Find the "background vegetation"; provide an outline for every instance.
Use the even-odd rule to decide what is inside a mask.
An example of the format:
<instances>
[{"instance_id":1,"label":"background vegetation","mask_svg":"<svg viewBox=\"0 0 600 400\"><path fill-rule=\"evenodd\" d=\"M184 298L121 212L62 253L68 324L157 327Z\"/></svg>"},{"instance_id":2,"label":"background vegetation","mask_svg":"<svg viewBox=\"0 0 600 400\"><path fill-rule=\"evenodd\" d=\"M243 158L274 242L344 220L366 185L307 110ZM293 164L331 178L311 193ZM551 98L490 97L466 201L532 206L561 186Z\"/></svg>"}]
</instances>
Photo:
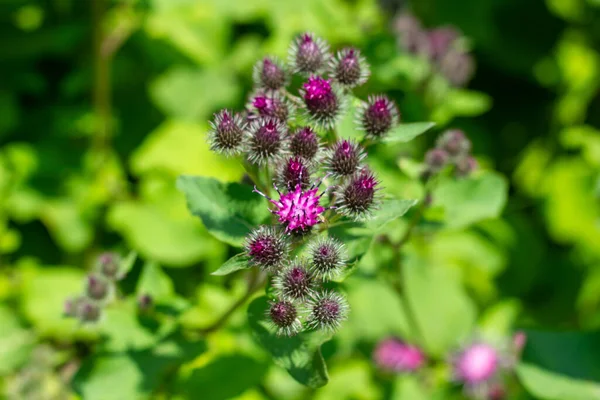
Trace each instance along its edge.
<instances>
[{"instance_id":1,"label":"background vegetation","mask_svg":"<svg viewBox=\"0 0 600 400\"><path fill-rule=\"evenodd\" d=\"M223 107L242 109L252 85L252 65L267 52L285 57L290 40L300 31L314 31L338 47L349 43L362 49L374 73L364 93L384 91L397 100L404 121L436 121L436 127L410 143L377 148L374 165L389 192L404 198L417 198L423 190L412 178L410 164L419 161L445 127L462 128L473 141L474 153L485 170L499 170L493 189L485 189L474 205L467 193L445 200L446 214L436 235L427 236L431 225L424 224L420 241L430 264L437 265L413 299L428 337L438 345L433 354L448 350L467 332L487 331L506 336L519 327L529 334L523 365L511 399L600 399L600 61L600 3L596 0L419 0L410 5L426 26L455 25L468 37L477 65L476 75L467 88L423 86L425 65L399 49L390 27L401 2L365 0L307 0L298 2L274 0L84 0L3 0L0 4L0 249L0 385L8 399L135 399L139 398L242 399L330 399L427 398L413 376L386 377L371 362L371 349L381 338L405 332L393 291L375 272L392 257L374 244L345 286L353 312L338 335L322 349L330 370L330 384L316 391L298 385L251 339L243 306L222 329L208 335L184 336L168 331L169 321L138 316L136 297L145 293L177 310L178 322L193 332L210 325L243 294L244 273L223 277L209 275L238 250L214 238L186 208L185 197L175 186L179 174L213 177L227 183L241 180L242 167L210 152L204 137L212 114ZM120 288L126 296L98 327L84 327L62 315L64 299L80 292L84 276L105 249L139 256ZM478 206L505 205L498 219ZM461 398L460 389L440 394L441 398ZM429 219L440 221L433 208Z\"/></svg>"}]
</instances>

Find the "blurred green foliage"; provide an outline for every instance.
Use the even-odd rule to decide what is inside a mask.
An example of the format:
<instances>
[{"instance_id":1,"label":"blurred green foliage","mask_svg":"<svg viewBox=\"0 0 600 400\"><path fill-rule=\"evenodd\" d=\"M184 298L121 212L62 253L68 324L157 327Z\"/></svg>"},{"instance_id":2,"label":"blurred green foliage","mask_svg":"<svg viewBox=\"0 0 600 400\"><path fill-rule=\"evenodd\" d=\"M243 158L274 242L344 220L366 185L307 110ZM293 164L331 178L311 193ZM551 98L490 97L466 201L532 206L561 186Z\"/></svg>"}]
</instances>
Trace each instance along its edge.
<instances>
[{"instance_id":1,"label":"blurred green foliage","mask_svg":"<svg viewBox=\"0 0 600 400\"><path fill-rule=\"evenodd\" d=\"M438 125L409 143L401 137L375 149L371 162L390 194L407 199L419 198L424 189L414 180L424 153L441 130L450 126L465 129L474 144L474 153L486 170L471 180L444 182L435 190L426 223L407 249L404 276L408 301L414 306L427 352L438 359L474 334L505 337L518 327L526 330L529 340L517 373L525 388L514 387L514 399L588 400L600 397L600 361L600 203L600 3L596 0L460 0L419 0L410 5L427 27L453 23L468 37L479 67L469 88L453 88L439 78L426 87L427 63L399 51L389 28L392 13L404 2L364 0L309 0L297 2L274 0L3 0L0 5L0 235L0 386L8 399L140 399L144 398L213 399L461 399L460 390L428 392L414 376L386 377L375 370L369 357L375 343L391 334L414 339L394 291L376 272L391 263L392 255L382 243L354 241L352 249L368 249L353 276L343 283L353 312L337 336L322 347L329 369L329 385L317 390L302 387L277 366L248 332L244 308L235 312L225 328L207 335L184 336L176 326L197 330L211 324L241 296L244 284L238 275L211 276L237 249L244 234L230 225L206 226L187 211L185 197L176 187L179 175L201 175L205 186L197 190L213 202L192 212L226 218L231 211L211 188L237 185L244 173L240 165L211 153L205 140L210 116L224 106L241 110L251 86L252 64L267 52L285 58L289 42L299 31L314 31L337 47L349 43L362 49L374 71L365 93L385 91L397 100L405 122L433 121ZM83 279L99 253L107 249L139 255L122 287L126 298L108 311L101 325L86 328L62 316L64 299L81 291ZM151 294L163 311L160 322L137 313L136 295ZM400 237L408 222L400 218L384 226L389 237ZM448 370L430 371L434 381L444 380ZM260 209L253 215L247 209L252 224L261 218ZM349 125L341 131L348 136L356 134Z\"/></svg>"}]
</instances>

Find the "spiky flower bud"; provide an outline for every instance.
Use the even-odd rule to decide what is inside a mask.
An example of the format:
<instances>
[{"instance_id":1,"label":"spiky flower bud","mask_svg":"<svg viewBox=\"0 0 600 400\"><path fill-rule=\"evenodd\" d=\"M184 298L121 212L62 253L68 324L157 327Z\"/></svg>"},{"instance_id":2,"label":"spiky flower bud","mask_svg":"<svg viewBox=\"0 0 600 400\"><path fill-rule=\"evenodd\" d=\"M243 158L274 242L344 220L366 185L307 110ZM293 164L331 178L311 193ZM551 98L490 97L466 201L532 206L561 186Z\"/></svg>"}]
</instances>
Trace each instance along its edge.
<instances>
[{"instance_id":1,"label":"spiky flower bud","mask_svg":"<svg viewBox=\"0 0 600 400\"><path fill-rule=\"evenodd\" d=\"M325 67L329 57L329 45L323 39L315 37L312 33L304 33L295 38L290 48L289 57L289 62L295 72L310 74L319 72Z\"/></svg>"},{"instance_id":2,"label":"spiky flower bud","mask_svg":"<svg viewBox=\"0 0 600 400\"><path fill-rule=\"evenodd\" d=\"M428 169L432 173L436 173L443 169L447 164L449 160L449 155L444 149L435 148L428 151L425 156L425 163Z\"/></svg>"},{"instance_id":3,"label":"spiky flower bud","mask_svg":"<svg viewBox=\"0 0 600 400\"><path fill-rule=\"evenodd\" d=\"M455 358L453 362L453 374L455 379L468 385L477 385L488 382L495 376L501 367L501 357L498 351L491 345L484 343L474 343L467 347L459 354Z\"/></svg>"},{"instance_id":4,"label":"spiky flower bud","mask_svg":"<svg viewBox=\"0 0 600 400\"><path fill-rule=\"evenodd\" d=\"M83 301L79 306L77 315L80 321L84 323L92 323L97 321L100 319L102 311L99 305L90 301Z\"/></svg>"},{"instance_id":5,"label":"spiky flower bud","mask_svg":"<svg viewBox=\"0 0 600 400\"><path fill-rule=\"evenodd\" d=\"M138 299L138 307L140 311L144 312L150 310L152 307L154 302L152 297L148 294L142 294Z\"/></svg>"},{"instance_id":6,"label":"spiky flower bud","mask_svg":"<svg viewBox=\"0 0 600 400\"><path fill-rule=\"evenodd\" d=\"M443 56L439 63L439 68L440 72L453 86L458 87L465 86L472 77L475 71L475 62L473 57L469 54L463 51L452 49Z\"/></svg>"},{"instance_id":7,"label":"spiky flower bud","mask_svg":"<svg viewBox=\"0 0 600 400\"><path fill-rule=\"evenodd\" d=\"M309 255L313 270L315 274L324 280L328 280L340 274L347 262L347 255L343 243L333 238L319 238L309 244Z\"/></svg>"},{"instance_id":8,"label":"spiky flower bud","mask_svg":"<svg viewBox=\"0 0 600 400\"><path fill-rule=\"evenodd\" d=\"M252 98L251 104L260 117L269 117L277 119L283 122L287 121L291 114L291 105L277 92L272 92L268 94L261 92L257 92Z\"/></svg>"},{"instance_id":9,"label":"spiky flower bud","mask_svg":"<svg viewBox=\"0 0 600 400\"><path fill-rule=\"evenodd\" d=\"M285 87L288 82L288 78L287 73L283 64L278 58L271 56L262 59L255 64L253 74L253 79L257 86L272 90L276 90Z\"/></svg>"},{"instance_id":10,"label":"spiky flower bud","mask_svg":"<svg viewBox=\"0 0 600 400\"><path fill-rule=\"evenodd\" d=\"M335 176L340 177L352 175L356 171L365 155L365 153L361 147L361 146L354 142L349 140L341 140L334 144L327 154L327 166L329 171Z\"/></svg>"},{"instance_id":11,"label":"spiky flower bud","mask_svg":"<svg viewBox=\"0 0 600 400\"><path fill-rule=\"evenodd\" d=\"M312 329L322 329L331 331L335 331L347 317L349 310L349 306L345 298L341 295L332 291L326 291L317 293L309 302L310 313L307 320L308 326Z\"/></svg>"},{"instance_id":12,"label":"spiky flower bud","mask_svg":"<svg viewBox=\"0 0 600 400\"><path fill-rule=\"evenodd\" d=\"M319 151L319 141L317 136L313 129L308 126L300 128L292 135L290 143L290 149L293 155L301 157L307 160L313 160Z\"/></svg>"},{"instance_id":13,"label":"spiky flower bud","mask_svg":"<svg viewBox=\"0 0 600 400\"><path fill-rule=\"evenodd\" d=\"M303 85L301 92L309 118L318 124L328 127L335 123L335 119L339 116L342 106L340 97L336 92L331 85L331 81L318 76L311 76Z\"/></svg>"},{"instance_id":14,"label":"spiky flower bud","mask_svg":"<svg viewBox=\"0 0 600 400\"><path fill-rule=\"evenodd\" d=\"M441 60L451 49L454 42L460 37L460 33L452 27L446 26L447 27L442 27L431 30L427 35L429 43L429 52L430 56L433 61Z\"/></svg>"},{"instance_id":15,"label":"spiky flower bud","mask_svg":"<svg viewBox=\"0 0 600 400\"><path fill-rule=\"evenodd\" d=\"M469 153L471 149L471 143L462 130L456 129L452 129L444 132L438 139L435 146L444 150L452 157L458 157Z\"/></svg>"},{"instance_id":16,"label":"spiky flower bud","mask_svg":"<svg viewBox=\"0 0 600 400\"><path fill-rule=\"evenodd\" d=\"M312 273L303 260L296 259L288 266L279 272L275 278L273 284L282 298L292 300L298 300L305 301L313 292L315 284L314 277Z\"/></svg>"},{"instance_id":17,"label":"spiky flower bud","mask_svg":"<svg viewBox=\"0 0 600 400\"><path fill-rule=\"evenodd\" d=\"M89 275L87 278L86 293L89 298L96 300L103 300L108 296L110 288L110 283L98 276L94 275Z\"/></svg>"},{"instance_id":18,"label":"spiky flower bud","mask_svg":"<svg viewBox=\"0 0 600 400\"><path fill-rule=\"evenodd\" d=\"M291 190L299 184L303 190L310 184L310 172L305 160L297 155L286 160L281 167L278 178L279 183L290 190Z\"/></svg>"},{"instance_id":19,"label":"spiky flower bud","mask_svg":"<svg viewBox=\"0 0 600 400\"><path fill-rule=\"evenodd\" d=\"M366 134L376 138L379 138L383 136L399 123L399 113L395 103L386 96L382 95L378 95L376 96L370 96L367 102L362 104L359 114L359 120L361 127L366 133Z\"/></svg>"},{"instance_id":20,"label":"spiky flower bud","mask_svg":"<svg viewBox=\"0 0 600 400\"><path fill-rule=\"evenodd\" d=\"M264 270L271 272L276 270L288 256L289 250L289 245L285 236L281 233L271 227L261 226L250 233L245 243L245 250L251 265L255 265Z\"/></svg>"},{"instance_id":21,"label":"spiky flower bud","mask_svg":"<svg viewBox=\"0 0 600 400\"><path fill-rule=\"evenodd\" d=\"M214 120L210 123L211 129L208 135L211 150L229 156L237 155L244 151L245 145L245 124L240 116L228 110L223 110L214 115Z\"/></svg>"},{"instance_id":22,"label":"spiky flower bud","mask_svg":"<svg viewBox=\"0 0 600 400\"><path fill-rule=\"evenodd\" d=\"M276 119L268 118L258 120L253 123L251 127L251 134L248 157L250 162L260 165L266 164L270 161L276 161L281 157L285 150L285 144L284 140L285 134L285 127Z\"/></svg>"},{"instance_id":23,"label":"spiky flower bud","mask_svg":"<svg viewBox=\"0 0 600 400\"><path fill-rule=\"evenodd\" d=\"M117 254L109 252L105 252L98 257L97 262L97 269L100 273L102 275L108 279L115 280L120 278L119 274L120 266L120 258Z\"/></svg>"},{"instance_id":24,"label":"spiky flower bud","mask_svg":"<svg viewBox=\"0 0 600 400\"><path fill-rule=\"evenodd\" d=\"M394 19L393 24L393 29L397 36L398 47L412 54L423 56L427 56L429 53L429 42L427 33L423 28L419 20L411 14L407 13L403 13Z\"/></svg>"},{"instance_id":25,"label":"spiky flower bud","mask_svg":"<svg viewBox=\"0 0 600 400\"><path fill-rule=\"evenodd\" d=\"M365 168L354 174L346 185L342 189L340 196L339 211L344 214L353 217L358 220L368 216L376 206L377 195L379 183L377 179L369 169Z\"/></svg>"},{"instance_id":26,"label":"spiky flower bud","mask_svg":"<svg viewBox=\"0 0 600 400\"><path fill-rule=\"evenodd\" d=\"M298 318L298 311L293 303L285 300L278 300L273 302L272 302L268 311L268 316L273 325L277 330L277 335L282 336L293 336L301 330L301 324Z\"/></svg>"},{"instance_id":27,"label":"spiky flower bud","mask_svg":"<svg viewBox=\"0 0 600 400\"><path fill-rule=\"evenodd\" d=\"M370 74L369 67L364 58L360 55L360 51L358 49L350 48L345 48L338 52L335 58L331 58L329 68L331 77L342 86L350 88L362 85L367 81Z\"/></svg>"},{"instance_id":28,"label":"spiky flower bud","mask_svg":"<svg viewBox=\"0 0 600 400\"><path fill-rule=\"evenodd\" d=\"M78 311L80 306L85 299L84 297L80 296L78 297L73 297L69 298L65 301L63 311L63 315L66 317L75 317L78 315Z\"/></svg>"},{"instance_id":29,"label":"spiky flower bud","mask_svg":"<svg viewBox=\"0 0 600 400\"><path fill-rule=\"evenodd\" d=\"M470 155L465 157L461 158L456 161L456 174L460 177L467 177L478 168L478 164L476 159Z\"/></svg>"},{"instance_id":30,"label":"spiky flower bud","mask_svg":"<svg viewBox=\"0 0 600 400\"><path fill-rule=\"evenodd\" d=\"M374 361L379 368L383 370L396 373L411 372L418 370L425 364L426 358L422 350L415 346L394 338L390 338L382 341L377 345L374 351L373 356Z\"/></svg>"}]
</instances>

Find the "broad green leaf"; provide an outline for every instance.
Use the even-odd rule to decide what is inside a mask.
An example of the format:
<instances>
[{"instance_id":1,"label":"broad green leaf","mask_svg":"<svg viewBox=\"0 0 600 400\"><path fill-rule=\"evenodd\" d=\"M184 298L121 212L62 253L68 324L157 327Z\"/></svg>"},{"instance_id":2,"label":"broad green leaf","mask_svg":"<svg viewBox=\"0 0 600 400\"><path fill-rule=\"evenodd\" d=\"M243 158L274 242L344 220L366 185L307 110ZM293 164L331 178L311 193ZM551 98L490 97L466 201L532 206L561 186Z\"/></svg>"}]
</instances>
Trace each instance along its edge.
<instances>
[{"instance_id":1,"label":"broad green leaf","mask_svg":"<svg viewBox=\"0 0 600 400\"><path fill-rule=\"evenodd\" d=\"M32 350L35 344L35 338L33 333L23 328L16 314L10 309L4 305L0 305L0 374L4 375L8 375L27 361Z\"/></svg>"},{"instance_id":2,"label":"broad green leaf","mask_svg":"<svg viewBox=\"0 0 600 400\"><path fill-rule=\"evenodd\" d=\"M259 343L272 355L274 363L287 370L294 379L308 387L317 388L326 385L329 379L326 365L321 352L321 345L330 339L330 334L318 332L311 332L301 333L293 337L277 336L275 330L266 318L268 307L267 298L263 296L254 300L248 307L248 320L254 336Z\"/></svg>"},{"instance_id":3,"label":"broad green leaf","mask_svg":"<svg viewBox=\"0 0 600 400\"><path fill-rule=\"evenodd\" d=\"M221 276L229 274L242 269L246 269L250 267L247 257L241 253L234 256L225 262L220 268L210 274L212 275Z\"/></svg>"},{"instance_id":4,"label":"broad green leaf","mask_svg":"<svg viewBox=\"0 0 600 400\"><path fill-rule=\"evenodd\" d=\"M546 370L530 364L522 363L515 369L520 381L530 394L541 400L589 400L600 399L600 384L596 381L590 381L573 378L568 376ZM556 350L561 351L561 349Z\"/></svg>"},{"instance_id":5,"label":"broad green leaf","mask_svg":"<svg viewBox=\"0 0 600 400\"><path fill-rule=\"evenodd\" d=\"M371 230L371 234L379 231L388 223L402 216L412 207L417 204L417 200L397 199L390 199L384 201L378 209L374 213L372 217L366 222L366 226Z\"/></svg>"},{"instance_id":6,"label":"broad green leaf","mask_svg":"<svg viewBox=\"0 0 600 400\"><path fill-rule=\"evenodd\" d=\"M393 393L392 400L432 400L431 396L417 376L410 374L405 374L398 377L394 380Z\"/></svg>"},{"instance_id":7,"label":"broad green leaf","mask_svg":"<svg viewBox=\"0 0 600 400\"><path fill-rule=\"evenodd\" d=\"M433 192L433 205L442 207L444 211L444 220L447 227L457 229L463 228L482 220L499 217L507 201L508 189L508 184L505 178L494 172L485 172L466 179L455 179L449 178L440 182Z\"/></svg>"},{"instance_id":8,"label":"broad green leaf","mask_svg":"<svg viewBox=\"0 0 600 400\"><path fill-rule=\"evenodd\" d=\"M241 246L244 239L251 229L266 219L269 215L268 208L260 196L252 192L252 187L236 183L224 184L212 178L185 176L181 176L177 182L177 186L187 197L188 207L193 214L200 217L208 231L218 239L234 246Z\"/></svg>"},{"instance_id":9,"label":"broad green leaf","mask_svg":"<svg viewBox=\"0 0 600 400\"><path fill-rule=\"evenodd\" d=\"M174 290L173 283L168 275L162 271L160 265L154 262L147 262L144 267L138 282L136 290L137 294L149 294L155 301L159 302L171 299L174 294Z\"/></svg>"},{"instance_id":10,"label":"broad green leaf","mask_svg":"<svg viewBox=\"0 0 600 400\"><path fill-rule=\"evenodd\" d=\"M436 265L429 265L419 260L414 256L408 255L404 261L403 269L404 289L408 304L414 314L418 327L412 331L423 336L413 338L426 348L433 355L442 356L471 335L475 323L476 313L475 305L467 295L462 286L459 278L451 275L448 270Z\"/></svg>"},{"instance_id":11,"label":"broad green leaf","mask_svg":"<svg viewBox=\"0 0 600 400\"><path fill-rule=\"evenodd\" d=\"M398 142L405 143L410 141L432 128L436 124L433 122L418 122L414 123L402 123L398 126L387 133L382 142L389 143L394 143Z\"/></svg>"},{"instance_id":12,"label":"broad green leaf","mask_svg":"<svg viewBox=\"0 0 600 400\"><path fill-rule=\"evenodd\" d=\"M366 400L370 399L374 400L383 398L380 388L374 382L370 371L371 365L367 360L349 360L348 362L340 363L330 370L330 382L324 387L318 391L314 397L315 400L350 399L361 399Z\"/></svg>"}]
</instances>

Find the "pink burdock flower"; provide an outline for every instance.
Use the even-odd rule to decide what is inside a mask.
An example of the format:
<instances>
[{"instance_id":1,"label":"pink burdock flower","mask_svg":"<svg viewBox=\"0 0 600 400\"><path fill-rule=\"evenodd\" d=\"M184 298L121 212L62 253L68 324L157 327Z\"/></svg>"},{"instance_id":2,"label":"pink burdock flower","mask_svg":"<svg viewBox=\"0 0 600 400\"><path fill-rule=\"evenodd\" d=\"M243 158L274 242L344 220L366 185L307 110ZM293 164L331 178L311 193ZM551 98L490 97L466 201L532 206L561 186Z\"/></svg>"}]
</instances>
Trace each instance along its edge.
<instances>
[{"instance_id":1,"label":"pink burdock flower","mask_svg":"<svg viewBox=\"0 0 600 400\"><path fill-rule=\"evenodd\" d=\"M254 81L257 86L266 88L267 89L276 90L286 86L288 82L288 77L282 62L275 57L270 56L258 61L254 67L253 76Z\"/></svg>"},{"instance_id":2,"label":"pink burdock flower","mask_svg":"<svg viewBox=\"0 0 600 400\"><path fill-rule=\"evenodd\" d=\"M289 53L289 63L295 72L310 74L311 73L316 73L323 69L329 57L329 46L323 39L315 37L312 33L305 33L298 36L292 44Z\"/></svg>"},{"instance_id":3,"label":"pink burdock flower","mask_svg":"<svg viewBox=\"0 0 600 400\"><path fill-rule=\"evenodd\" d=\"M284 122L287 121L292 113L290 104L280 95L274 92L268 95L262 92L257 92L252 98L251 106L256 110L261 117L272 117Z\"/></svg>"},{"instance_id":4,"label":"pink burdock flower","mask_svg":"<svg viewBox=\"0 0 600 400\"><path fill-rule=\"evenodd\" d=\"M364 58L360 55L360 51L358 49L350 48L345 48L338 52L336 57L330 60L329 67L330 76L341 85L350 88L364 84L367 81L370 74L369 67Z\"/></svg>"},{"instance_id":5,"label":"pink burdock flower","mask_svg":"<svg viewBox=\"0 0 600 400\"><path fill-rule=\"evenodd\" d=\"M248 159L254 164L263 165L273 161L279 160L286 150L285 131L286 127L276 118L268 118L255 121L251 127L250 133Z\"/></svg>"},{"instance_id":6,"label":"pink burdock flower","mask_svg":"<svg viewBox=\"0 0 600 400\"><path fill-rule=\"evenodd\" d=\"M379 343L375 349L373 355L374 360L378 367L386 371L399 373L416 371L425 364L426 358L423 352L417 347L395 338L388 338Z\"/></svg>"},{"instance_id":7,"label":"pink burdock flower","mask_svg":"<svg viewBox=\"0 0 600 400\"><path fill-rule=\"evenodd\" d=\"M326 209L318 203L324 193L318 194L318 185L314 185L309 189L303 190L301 185L296 185L295 189L284 194L277 191L279 195L279 200L273 200L255 188L254 191L266 198L277 207L272 212L278 216L278 220L285 228L286 232L298 234L306 233L313 226L320 222L321 215Z\"/></svg>"},{"instance_id":8,"label":"pink burdock flower","mask_svg":"<svg viewBox=\"0 0 600 400\"><path fill-rule=\"evenodd\" d=\"M362 104L358 117L360 125L367 135L377 138L380 138L398 124L399 120L399 113L395 103L387 97L383 95L378 95L376 96L370 96L367 102Z\"/></svg>"},{"instance_id":9,"label":"pink burdock flower","mask_svg":"<svg viewBox=\"0 0 600 400\"><path fill-rule=\"evenodd\" d=\"M451 48L454 42L460 37L460 33L454 28L449 26L433 29L428 33L429 49L431 59L435 61L444 57Z\"/></svg>"},{"instance_id":10,"label":"pink burdock flower","mask_svg":"<svg viewBox=\"0 0 600 400\"><path fill-rule=\"evenodd\" d=\"M286 236L274 228L266 226L261 226L254 230L247 238L244 246L251 265L255 265L264 270L272 272L277 270L287 258L289 250L289 245Z\"/></svg>"},{"instance_id":11,"label":"pink burdock flower","mask_svg":"<svg viewBox=\"0 0 600 400\"><path fill-rule=\"evenodd\" d=\"M366 155L362 147L358 144L349 140L341 140L336 143L328 150L326 162L328 170L336 177L342 177L351 175L355 172Z\"/></svg>"},{"instance_id":12,"label":"pink burdock flower","mask_svg":"<svg viewBox=\"0 0 600 400\"><path fill-rule=\"evenodd\" d=\"M444 150L452 157L459 157L468 154L471 150L472 145L470 141L462 130L456 129L451 129L446 131L437 139L436 143L436 147L440 148Z\"/></svg>"},{"instance_id":13,"label":"pink burdock flower","mask_svg":"<svg viewBox=\"0 0 600 400\"><path fill-rule=\"evenodd\" d=\"M485 383L491 380L496 374L500 367L500 356L498 352L493 346L483 343L475 343L464 349L455 359L453 364L454 368L454 375L456 379L468 385L475 385Z\"/></svg>"},{"instance_id":14,"label":"pink burdock flower","mask_svg":"<svg viewBox=\"0 0 600 400\"><path fill-rule=\"evenodd\" d=\"M267 312L269 318L273 326L276 330L276 334L279 336L293 336L299 332L302 328L300 320L298 318L298 312L296 306L291 302L284 300L276 300L270 304L270 306Z\"/></svg>"},{"instance_id":15,"label":"pink burdock flower","mask_svg":"<svg viewBox=\"0 0 600 400\"><path fill-rule=\"evenodd\" d=\"M338 211L345 215L352 217L357 221L369 216L378 203L379 182L373 174L368 168L363 168L352 176L347 183L338 194Z\"/></svg>"},{"instance_id":16,"label":"pink burdock flower","mask_svg":"<svg viewBox=\"0 0 600 400\"><path fill-rule=\"evenodd\" d=\"M340 98L331 86L331 81L318 76L311 76L303 85L301 92L309 117L317 123L327 127L332 125L339 114L341 109Z\"/></svg>"}]
</instances>

